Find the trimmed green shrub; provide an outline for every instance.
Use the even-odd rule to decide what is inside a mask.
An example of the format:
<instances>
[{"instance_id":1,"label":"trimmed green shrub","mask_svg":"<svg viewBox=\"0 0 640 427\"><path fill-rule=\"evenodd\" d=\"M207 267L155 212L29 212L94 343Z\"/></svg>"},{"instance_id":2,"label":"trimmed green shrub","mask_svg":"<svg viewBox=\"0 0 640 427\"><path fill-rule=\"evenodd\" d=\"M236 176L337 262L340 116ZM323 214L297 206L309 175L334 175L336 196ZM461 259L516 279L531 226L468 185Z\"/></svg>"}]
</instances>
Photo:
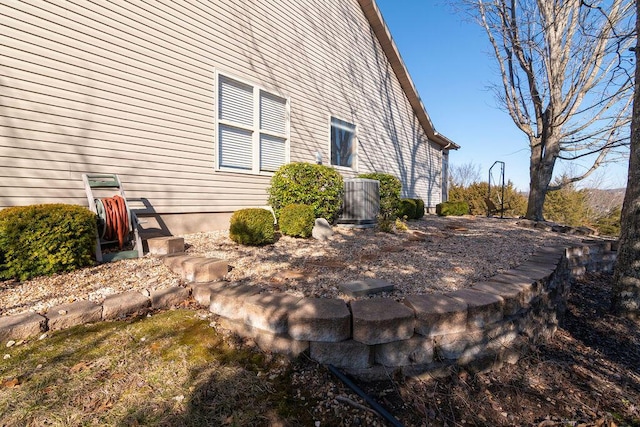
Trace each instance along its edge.
<instances>
[{"instance_id":1,"label":"trimmed green shrub","mask_svg":"<svg viewBox=\"0 0 640 427\"><path fill-rule=\"evenodd\" d=\"M282 234L295 237L307 238L311 236L315 221L314 209L312 206L300 204L292 204L284 207L280 212L279 227Z\"/></svg>"},{"instance_id":2,"label":"trimmed green shrub","mask_svg":"<svg viewBox=\"0 0 640 427\"><path fill-rule=\"evenodd\" d=\"M412 219L416 219L417 204L414 199L408 199L402 198L400 206L400 212L399 216L402 218Z\"/></svg>"},{"instance_id":3,"label":"trimmed green shrub","mask_svg":"<svg viewBox=\"0 0 640 427\"><path fill-rule=\"evenodd\" d=\"M243 245L251 245L256 246L275 243L275 232L273 215L268 209L254 208L249 208L236 211L231 215L230 224L229 235L232 240Z\"/></svg>"},{"instance_id":4,"label":"trimmed green shrub","mask_svg":"<svg viewBox=\"0 0 640 427\"><path fill-rule=\"evenodd\" d=\"M414 219L420 219L424 217L425 213L425 205L423 200L419 198L415 198L417 199L412 199L415 201L416 205L416 213Z\"/></svg>"},{"instance_id":5,"label":"trimmed green shrub","mask_svg":"<svg viewBox=\"0 0 640 427\"><path fill-rule=\"evenodd\" d=\"M295 204L301 204L313 206L315 218L325 218L330 224L335 221L341 208L344 190L342 177L336 169L327 166L305 163L290 163L282 166L277 170L271 180L271 185L268 189L269 196L268 200L278 219L283 208L288 205Z\"/></svg>"},{"instance_id":6,"label":"trimmed green shrub","mask_svg":"<svg viewBox=\"0 0 640 427\"><path fill-rule=\"evenodd\" d=\"M0 212L0 276L7 278L16 278L20 280L26 280L33 277L71 271L81 267L92 265L95 250L97 227L97 216L85 207L76 205L58 204L42 204L7 208Z\"/></svg>"},{"instance_id":7,"label":"trimmed green shrub","mask_svg":"<svg viewBox=\"0 0 640 427\"><path fill-rule=\"evenodd\" d=\"M359 178L378 180L380 183L379 187L380 203L380 212L378 220L378 224L386 220L390 220L392 225L398 215L400 208L400 197L402 186L399 179L392 175L384 173L367 173L358 175Z\"/></svg>"},{"instance_id":8,"label":"trimmed green shrub","mask_svg":"<svg viewBox=\"0 0 640 427\"><path fill-rule=\"evenodd\" d=\"M469 206L465 201L460 202L456 202L448 201L436 205L436 213L440 216L459 216L464 215L469 213Z\"/></svg>"}]
</instances>

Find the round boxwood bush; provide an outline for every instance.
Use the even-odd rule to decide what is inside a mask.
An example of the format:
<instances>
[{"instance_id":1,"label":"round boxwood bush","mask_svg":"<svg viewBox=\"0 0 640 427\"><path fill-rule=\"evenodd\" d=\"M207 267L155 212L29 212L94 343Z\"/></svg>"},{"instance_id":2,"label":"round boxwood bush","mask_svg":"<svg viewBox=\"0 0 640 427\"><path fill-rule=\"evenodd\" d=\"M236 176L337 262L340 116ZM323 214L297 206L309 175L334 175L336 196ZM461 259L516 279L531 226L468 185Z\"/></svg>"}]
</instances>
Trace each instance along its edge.
<instances>
[{"instance_id":1,"label":"round boxwood bush","mask_svg":"<svg viewBox=\"0 0 640 427\"><path fill-rule=\"evenodd\" d=\"M94 264L93 256L95 250L97 231L97 216L86 208L78 205L56 204L42 204L7 208L0 211L0 277L26 280L33 277L71 271Z\"/></svg>"},{"instance_id":2,"label":"round boxwood bush","mask_svg":"<svg viewBox=\"0 0 640 427\"><path fill-rule=\"evenodd\" d=\"M416 205L416 213L414 218L416 219L420 219L424 217L425 211L425 205L423 200L419 198L415 198L417 199L412 199L415 201Z\"/></svg>"},{"instance_id":3,"label":"round boxwood bush","mask_svg":"<svg viewBox=\"0 0 640 427\"><path fill-rule=\"evenodd\" d=\"M406 217L408 219L416 219L417 204L414 199L401 199L400 210L400 217L402 218Z\"/></svg>"},{"instance_id":4,"label":"round boxwood bush","mask_svg":"<svg viewBox=\"0 0 640 427\"><path fill-rule=\"evenodd\" d=\"M400 207L400 197L402 185L399 179L392 175L384 173L379 173L369 173L361 174L357 177L361 178L377 180L380 182L379 190L380 200L380 216L379 221L389 220L393 222L399 213Z\"/></svg>"},{"instance_id":5,"label":"round boxwood bush","mask_svg":"<svg viewBox=\"0 0 640 427\"><path fill-rule=\"evenodd\" d=\"M268 209L254 208L249 208L236 211L231 215L230 224L229 235L232 240L243 245L251 245L255 246L269 244L275 242L275 234L273 214Z\"/></svg>"},{"instance_id":6,"label":"round boxwood bush","mask_svg":"<svg viewBox=\"0 0 640 427\"><path fill-rule=\"evenodd\" d=\"M341 208L344 189L342 177L338 171L330 167L321 165L305 163L290 163L282 166L277 170L271 180L271 185L268 190L269 196L268 201L279 220L282 209L286 206L293 204L303 204L313 207L315 218L324 218L331 223L335 221Z\"/></svg>"},{"instance_id":7,"label":"round boxwood bush","mask_svg":"<svg viewBox=\"0 0 640 427\"><path fill-rule=\"evenodd\" d=\"M469 214L469 206L467 202L461 201L448 201L436 205L436 211L437 215L442 216L460 216L464 215Z\"/></svg>"},{"instance_id":8,"label":"round boxwood bush","mask_svg":"<svg viewBox=\"0 0 640 427\"><path fill-rule=\"evenodd\" d=\"M311 206L300 204L292 204L284 207L280 212L279 225L282 234L295 237L307 238L311 236L315 220L314 208Z\"/></svg>"}]
</instances>

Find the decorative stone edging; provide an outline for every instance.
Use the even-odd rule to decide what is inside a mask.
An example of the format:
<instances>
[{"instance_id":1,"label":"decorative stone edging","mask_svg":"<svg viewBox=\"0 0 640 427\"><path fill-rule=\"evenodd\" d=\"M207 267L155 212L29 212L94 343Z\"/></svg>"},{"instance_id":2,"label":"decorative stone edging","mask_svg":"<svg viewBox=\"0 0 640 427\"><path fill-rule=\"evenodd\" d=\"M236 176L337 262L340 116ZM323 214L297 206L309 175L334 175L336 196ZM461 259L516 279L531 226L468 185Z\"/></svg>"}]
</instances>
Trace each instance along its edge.
<instances>
[{"instance_id":1,"label":"decorative stone edging","mask_svg":"<svg viewBox=\"0 0 640 427\"><path fill-rule=\"evenodd\" d=\"M130 291L119 294L110 295L100 304L84 300L52 307L43 315L31 312L8 316L0 316L0 342L11 339L16 340L28 338L47 331L66 329L78 325L103 321L120 319L143 311L169 308L179 304L190 297L190 288L174 287L150 291Z\"/></svg>"},{"instance_id":2,"label":"decorative stone edging","mask_svg":"<svg viewBox=\"0 0 640 427\"><path fill-rule=\"evenodd\" d=\"M188 288L176 287L143 292L131 291L107 297L102 304L80 301L51 308L43 315L31 312L10 316L0 316L0 341L24 339L52 330L65 329L76 325L121 318L147 310L162 309L177 305L192 296L196 302L220 317L219 324L253 340L262 349L295 356L307 350L315 361L336 365L359 377L374 379L400 373L407 376L440 375L457 365L472 371L482 371L501 366L504 362L515 363L528 345L553 336L565 308L571 279L590 271L612 271L616 254L611 241L591 240L580 246L568 248L542 248L526 263L465 289L443 294L412 295L399 302L388 299L357 300L348 304L339 299L301 298L285 294L260 294L259 289L245 285L230 285L219 281L228 270L226 261L180 254L169 238L170 250L163 260L173 271L194 282Z\"/></svg>"}]
</instances>

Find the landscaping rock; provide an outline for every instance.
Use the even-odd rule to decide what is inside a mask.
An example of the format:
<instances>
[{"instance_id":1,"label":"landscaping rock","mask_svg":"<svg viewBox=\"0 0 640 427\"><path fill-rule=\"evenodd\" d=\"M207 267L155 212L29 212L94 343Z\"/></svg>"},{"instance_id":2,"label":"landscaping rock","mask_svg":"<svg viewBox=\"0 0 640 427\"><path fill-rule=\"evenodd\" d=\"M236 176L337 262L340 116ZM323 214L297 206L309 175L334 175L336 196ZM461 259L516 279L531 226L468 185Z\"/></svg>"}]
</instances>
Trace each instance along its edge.
<instances>
[{"instance_id":1,"label":"landscaping rock","mask_svg":"<svg viewBox=\"0 0 640 427\"><path fill-rule=\"evenodd\" d=\"M333 229L327 220L323 218L316 218L314 226L312 230L312 237L316 239L321 241L325 241L329 239L334 233Z\"/></svg>"},{"instance_id":2,"label":"landscaping rock","mask_svg":"<svg viewBox=\"0 0 640 427\"><path fill-rule=\"evenodd\" d=\"M42 331L46 330L47 319L44 317L36 313L27 312L21 314L9 316L0 316L0 342L1 342L10 338L14 339L23 339L40 334Z\"/></svg>"},{"instance_id":3,"label":"landscaping rock","mask_svg":"<svg viewBox=\"0 0 640 427\"><path fill-rule=\"evenodd\" d=\"M425 336L431 336L464 332L467 328L467 304L462 301L452 299L440 294L431 294L429 295L412 295L407 297L404 302L409 307L414 310L416 317L415 331L419 334Z\"/></svg>"},{"instance_id":4,"label":"landscaping rock","mask_svg":"<svg viewBox=\"0 0 640 427\"><path fill-rule=\"evenodd\" d=\"M372 347L353 340L348 340L336 343L322 342L310 342L310 355L312 359L324 364L331 364L338 367L351 368L367 368L371 366L373 362L373 358Z\"/></svg>"},{"instance_id":5,"label":"landscaping rock","mask_svg":"<svg viewBox=\"0 0 640 427\"><path fill-rule=\"evenodd\" d=\"M528 306L535 297L541 292L543 287L540 281L536 281L525 275L517 274L512 270L495 276L491 278L491 282L497 282L506 283L521 289L521 300L524 307Z\"/></svg>"},{"instance_id":6,"label":"landscaping rock","mask_svg":"<svg viewBox=\"0 0 640 427\"><path fill-rule=\"evenodd\" d=\"M199 257L190 257L181 262L182 270L182 277L186 280L192 282L209 282L222 280L228 271L228 263L227 261L215 258Z\"/></svg>"},{"instance_id":7,"label":"landscaping rock","mask_svg":"<svg viewBox=\"0 0 640 427\"><path fill-rule=\"evenodd\" d=\"M155 255L165 255L184 252L184 238L171 236L164 237L159 237L148 239L147 241L149 253Z\"/></svg>"},{"instance_id":8,"label":"landscaping rock","mask_svg":"<svg viewBox=\"0 0 640 427\"><path fill-rule=\"evenodd\" d=\"M173 306L176 306L189 298L189 291L187 288L179 287L170 287L168 288L160 289L152 291L150 295L151 301L151 305L153 309L160 309L169 308Z\"/></svg>"},{"instance_id":9,"label":"landscaping rock","mask_svg":"<svg viewBox=\"0 0 640 427\"><path fill-rule=\"evenodd\" d=\"M286 333L288 329L288 315L302 298L280 293L262 293L252 295L246 298L242 308L244 315L243 317L246 324L273 333Z\"/></svg>"},{"instance_id":10,"label":"landscaping rock","mask_svg":"<svg viewBox=\"0 0 640 427\"><path fill-rule=\"evenodd\" d=\"M95 322L102 320L102 306L89 301L77 301L77 302L56 306L47 311L44 316L48 318L48 326L49 330L57 330L69 328L78 325Z\"/></svg>"},{"instance_id":11,"label":"landscaping rock","mask_svg":"<svg viewBox=\"0 0 640 427\"><path fill-rule=\"evenodd\" d=\"M486 340L482 331L466 332L455 334L451 334L435 337L435 341L436 351L439 356L443 358L453 360L458 359L459 363L464 363L479 357L482 353L486 351Z\"/></svg>"},{"instance_id":12,"label":"landscaping rock","mask_svg":"<svg viewBox=\"0 0 640 427\"><path fill-rule=\"evenodd\" d=\"M566 248L564 252L565 257L570 258L574 256L579 256L588 255L589 253L589 247L585 245L586 246L574 246Z\"/></svg>"},{"instance_id":13,"label":"landscaping rock","mask_svg":"<svg viewBox=\"0 0 640 427\"><path fill-rule=\"evenodd\" d=\"M193 257L191 255L187 255L183 253L179 254L173 254L165 256L162 259L163 263L172 271L176 274L183 276L183 268L182 266L183 262Z\"/></svg>"},{"instance_id":14,"label":"landscaping rock","mask_svg":"<svg viewBox=\"0 0 640 427\"><path fill-rule=\"evenodd\" d=\"M388 292L393 291L394 285L383 280L379 279L367 278L368 279L359 280L346 283L339 285L338 288L345 294L354 297L369 295L382 292Z\"/></svg>"},{"instance_id":15,"label":"landscaping rock","mask_svg":"<svg viewBox=\"0 0 640 427\"><path fill-rule=\"evenodd\" d=\"M485 335L488 340L487 347L489 349L498 351L502 351L511 347L513 343L517 340L519 335L517 323L509 321L510 322L501 322L489 327L485 330Z\"/></svg>"},{"instance_id":16,"label":"landscaping rock","mask_svg":"<svg viewBox=\"0 0 640 427\"><path fill-rule=\"evenodd\" d=\"M111 320L127 316L141 310L148 308L151 304L151 300L139 292L135 291L130 291L109 296L105 299L102 305L102 320Z\"/></svg>"},{"instance_id":17,"label":"landscaping rock","mask_svg":"<svg viewBox=\"0 0 640 427\"><path fill-rule=\"evenodd\" d=\"M209 307L211 302L211 295L223 289L225 285L223 282L209 282L207 283L195 283L191 285L192 295L195 301L200 305L204 307Z\"/></svg>"},{"instance_id":18,"label":"landscaping rock","mask_svg":"<svg viewBox=\"0 0 640 427\"><path fill-rule=\"evenodd\" d=\"M433 339L418 336L415 336L407 340L397 341L375 346L375 362L389 367L404 366L414 364L427 364L433 361L434 347L434 343Z\"/></svg>"},{"instance_id":19,"label":"landscaping rock","mask_svg":"<svg viewBox=\"0 0 640 427\"><path fill-rule=\"evenodd\" d=\"M504 302L503 298L497 295L470 289L460 289L460 290L446 294L446 296L460 301L467 304L468 308L467 323L468 328L482 328L489 324L502 320L503 316L503 310Z\"/></svg>"},{"instance_id":20,"label":"landscaping rock","mask_svg":"<svg viewBox=\"0 0 640 427\"><path fill-rule=\"evenodd\" d=\"M227 286L226 287L217 292L210 295L210 302L209 310L215 314L233 320L240 320L244 321L244 304L247 298L257 293L261 290L257 287L246 285Z\"/></svg>"},{"instance_id":21,"label":"landscaping rock","mask_svg":"<svg viewBox=\"0 0 640 427\"><path fill-rule=\"evenodd\" d=\"M524 292L522 288L516 285L494 281L476 282L471 288L471 289L500 296L504 300L503 312L505 316L514 315L525 306L524 302L523 293Z\"/></svg>"},{"instance_id":22,"label":"landscaping rock","mask_svg":"<svg viewBox=\"0 0 640 427\"><path fill-rule=\"evenodd\" d=\"M513 269L506 271L518 275L530 277L532 281L545 279L553 274L557 266L557 263L537 263L529 261Z\"/></svg>"},{"instance_id":23,"label":"landscaping rock","mask_svg":"<svg viewBox=\"0 0 640 427\"><path fill-rule=\"evenodd\" d=\"M316 298L304 298L298 302L296 306L289 315L288 322L289 335L296 340L303 340L329 342L338 342L351 338L351 314L345 302L338 299Z\"/></svg>"},{"instance_id":24,"label":"landscaping rock","mask_svg":"<svg viewBox=\"0 0 640 427\"><path fill-rule=\"evenodd\" d=\"M218 322L221 327L231 331L241 336L246 337L254 341L258 347L264 351L268 351L286 355L292 357L296 357L309 349L309 341L304 341L296 340L284 335L275 334L247 325L243 322L229 320L221 317Z\"/></svg>"},{"instance_id":25,"label":"landscaping rock","mask_svg":"<svg viewBox=\"0 0 640 427\"><path fill-rule=\"evenodd\" d=\"M362 343L372 345L407 339L414 335L415 317L414 312L406 306L395 301L384 298L385 299L373 299L352 301L351 304L353 323L353 339Z\"/></svg>"}]
</instances>

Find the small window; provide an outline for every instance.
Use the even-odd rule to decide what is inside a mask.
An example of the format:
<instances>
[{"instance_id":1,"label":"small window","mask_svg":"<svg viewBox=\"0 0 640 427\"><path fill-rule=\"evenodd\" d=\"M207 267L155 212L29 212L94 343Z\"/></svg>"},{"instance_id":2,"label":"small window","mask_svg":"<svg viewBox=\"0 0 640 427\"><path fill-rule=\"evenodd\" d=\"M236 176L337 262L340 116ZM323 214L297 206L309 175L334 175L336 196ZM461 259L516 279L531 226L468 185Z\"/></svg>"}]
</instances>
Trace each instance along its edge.
<instances>
[{"instance_id":1,"label":"small window","mask_svg":"<svg viewBox=\"0 0 640 427\"><path fill-rule=\"evenodd\" d=\"M272 172L288 161L288 141L289 125L287 100L257 87L219 74L218 81L217 150L217 160L218 168L231 171L242 171L255 173Z\"/></svg>"},{"instance_id":2,"label":"small window","mask_svg":"<svg viewBox=\"0 0 640 427\"><path fill-rule=\"evenodd\" d=\"M331 165L352 168L354 167L355 147L355 133L356 127L352 124L342 120L332 117L331 120Z\"/></svg>"}]
</instances>

